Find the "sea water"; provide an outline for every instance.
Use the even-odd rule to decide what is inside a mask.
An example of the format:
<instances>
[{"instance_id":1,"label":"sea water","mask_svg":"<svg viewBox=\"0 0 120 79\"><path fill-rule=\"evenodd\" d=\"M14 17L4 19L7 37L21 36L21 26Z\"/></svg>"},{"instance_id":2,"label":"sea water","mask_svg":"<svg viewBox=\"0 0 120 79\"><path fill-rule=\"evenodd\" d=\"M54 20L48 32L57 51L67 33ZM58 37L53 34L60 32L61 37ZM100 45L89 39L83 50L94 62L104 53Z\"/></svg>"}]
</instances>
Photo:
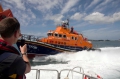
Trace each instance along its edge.
<instances>
[{"instance_id":1,"label":"sea water","mask_svg":"<svg viewBox=\"0 0 120 79\"><path fill-rule=\"evenodd\" d=\"M31 61L32 69L55 69L59 71L63 69L69 69L73 68L77 66L82 67L84 70L84 72L91 71L95 72L95 73L100 75L103 79L120 79L120 41L93 41L94 47L100 48L101 49L101 53L100 51L82 51L71 53L63 53L55 55L52 55L44 57L36 57L32 60ZM53 77L58 75L54 72L47 72L49 73L45 72L47 73L40 74L40 76L44 76L45 77L40 77L40 79L57 79L57 77ZM36 77L36 72L32 70L30 73L26 74L27 79L35 79ZM73 79L80 79L82 78L78 78L76 77ZM66 74L63 74L67 76L67 72ZM49 76L52 75L51 77ZM62 79L64 79L63 77Z\"/></svg>"}]
</instances>

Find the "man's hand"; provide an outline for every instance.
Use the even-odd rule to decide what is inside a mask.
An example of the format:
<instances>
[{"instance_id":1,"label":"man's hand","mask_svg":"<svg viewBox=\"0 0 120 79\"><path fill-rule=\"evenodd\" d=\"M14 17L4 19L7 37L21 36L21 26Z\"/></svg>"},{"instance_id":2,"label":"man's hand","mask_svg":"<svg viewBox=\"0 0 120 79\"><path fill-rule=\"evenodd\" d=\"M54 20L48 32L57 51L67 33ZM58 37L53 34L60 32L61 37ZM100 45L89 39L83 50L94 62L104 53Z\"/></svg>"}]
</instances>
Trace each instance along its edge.
<instances>
[{"instance_id":1,"label":"man's hand","mask_svg":"<svg viewBox=\"0 0 120 79\"><path fill-rule=\"evenodd\" d=\"M27 44L26 44L22 46L20 46L20 50L22 54L27 53Z\"/></svg>"},{"instance_id":2,"label":"man's hand","mask_svg":"<svg viewBox=\"0 0 120 79\"><path fill-rule=\"evenodd\" d=\"M25 74L30 72L31 68L31 66L28 58L26 54L25 54L27 51L27 44L26 44L22 46L20 46L21 54L22 52L22 57L26 64L26 69L24 73L25 73Z\"/></svg>"}]
</instances>

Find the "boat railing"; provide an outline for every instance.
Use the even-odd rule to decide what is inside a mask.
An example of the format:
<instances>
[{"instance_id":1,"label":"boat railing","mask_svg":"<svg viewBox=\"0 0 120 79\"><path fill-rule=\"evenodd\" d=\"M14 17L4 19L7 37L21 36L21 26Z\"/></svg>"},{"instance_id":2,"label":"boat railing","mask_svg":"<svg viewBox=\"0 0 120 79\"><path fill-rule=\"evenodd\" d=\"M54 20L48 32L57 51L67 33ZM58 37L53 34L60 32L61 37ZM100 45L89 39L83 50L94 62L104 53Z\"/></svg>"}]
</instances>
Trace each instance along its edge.
<instances>
[{"instance_id":1,"label":"boat railing","mask_svg":"<svg viewBox=\"0 0 120 79\"><path fill-rule=\"evenodd\" d=\"M33 73L33 75L32 75L29 73L27 73L31 75L29 76L37 75L35 77L34 79L45 79L47 77L50 79L77 79L75 78L80 79L104 79L102 78L98 78L91 75L89 75L85 74L83 68L81 67L75 67L72 69L64 69L60 70L60 73L58 70L54 69L31 69L37 72L35 73L37 74ZM51 76L52 73L53 76ZM77 69L78 68L80 69ZM88 78L85 78L86 77Z\"/></svg>"},{"instance_id":2,"label":"boat railing","mask_svg":"<svg viewBox=\"0 0 120 79\"><path fill-rule=\"evenodd\" d=\"M44 37L45 36L36 36L32 35L22 34L21 38L19 39L22 39L30 41L36 41Z\"/></svg>"},{"instance_id":3,"label":"boat railing","mask_svg":"<svg viewBox=\"0 0 120 79\"><path fill-rule=\"evenodd\" d=\"M36 41L40 39L44 37L42 36L36 36L32 35L22 34L21 38L18 39L23 39L28 41L37 42L41 44L44 44L50 46L55 47L54 45L43 42L38 41L40 42ZM70 50L72 49L70 48L64 48L66 47L62 48L58 45L57 46L56 44L56 48L66 50L67 51L71 51L75 52L75 49Z\"/></svg>"},{"instance_id":4,"label":"boat railing","mask_svg":"<svg viewBox=\"0 0 120 79\"><path fill-rule=\"evenodd\" d=\"M50 44L45 42L37 41L43 38L46 38L42 36L36 36L32 35L22 34L21 38L19 38L20 40L23 39L30 42L33 41L31 42L36 42L42 44L53 47L54 49L54 47L58 49L60 49L65 51L76 52L76 50L80 50L80 48L76 47L68 46L64 45L64 47L62 47L58 44L59 45Z\"/></svg>"}]
</instances>

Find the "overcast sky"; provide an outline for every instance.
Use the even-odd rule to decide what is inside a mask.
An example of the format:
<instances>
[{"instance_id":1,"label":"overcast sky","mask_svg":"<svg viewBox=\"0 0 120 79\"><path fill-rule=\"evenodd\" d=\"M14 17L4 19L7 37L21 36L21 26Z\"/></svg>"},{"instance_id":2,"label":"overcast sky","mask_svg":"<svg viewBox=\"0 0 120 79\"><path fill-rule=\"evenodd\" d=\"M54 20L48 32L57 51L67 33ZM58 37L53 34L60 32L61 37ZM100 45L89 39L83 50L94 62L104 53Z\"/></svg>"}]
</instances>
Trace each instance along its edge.
<instances>
[{"instance_id":1,"label":"overcast sky","mask_svg":"<svg viewBox=\"0 0 120 79\"><path fill-rule=\"evenodd\" d=\"M101 39L105 40L109 39L112 40L116 40L120 39L120 0L0 0L0 2L3 7L3 9L11 9L11 12L12 10L14 16L18 19L21 25L21 29L22 33L26 34L30 34L40 36L46 36L47 31L50 30L54 30L56 27L56 25L61 23L61 21L68 19L70 20L70 27L73 26L75 30L82 34L89 39L95 39L93 40Z\"/></svg>"}]
</instances>

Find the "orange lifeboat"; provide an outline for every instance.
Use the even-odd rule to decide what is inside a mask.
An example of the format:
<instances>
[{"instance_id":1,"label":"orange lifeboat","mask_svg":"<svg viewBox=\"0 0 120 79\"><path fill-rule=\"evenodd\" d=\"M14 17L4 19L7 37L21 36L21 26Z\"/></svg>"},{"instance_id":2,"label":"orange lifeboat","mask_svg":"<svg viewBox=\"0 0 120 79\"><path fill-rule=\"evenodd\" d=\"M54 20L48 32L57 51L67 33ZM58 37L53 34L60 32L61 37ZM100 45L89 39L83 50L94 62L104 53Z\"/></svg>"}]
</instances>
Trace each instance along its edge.
<instances>
[{"instance_id":1,"label":"orange lifeboat","mask_svg":"<svg viewBox=\"0 0 120 79\"><path fill-rule=\"evenodd\" d=\"M82 35L82 34L77 33L72 26L71 29L69 28L68 23L64 23L60 26L57 26L55 30L51 31L50 31L47 33L48 37L47 38L43 38L39 40L39 41L50 44L56 45L60 45L62 47L63 46L67 46L65 47L70 46L72 48L81 48L81 50L85 48L90 49L92 48L92 43L88 41L87 42L87 38L84 38ZM51 41L53 42L50 42Z\"/></svg>"},{"instance_id":2,"label":"orange lifeboat","mask_svg":"<svg viewBox=\"0 0 120 79\"><path fill-rule=\"evenodd\" d=\"M37 54L42 55L52 55L65 52L75 52L85 50L90 50L94 48L92 48L92 44L91 42L86 39L88 38L84 38L83 35L76 32L72 26L70 29L69 24L69 22L68 21L65 23L60 24L62 25L57 26L55 30L49 30L47 33L47 37L37 38L39 37L35 38L34 35L28 35L22 34L22 36L18 42L17 41L18 48L21 44L21 40L20 42L21 38L22 40L24 39L26 44L28 44L28 53L29 51L28 55L32 53L32 54L39 55Z\"/></svg>"}]
</instances>

